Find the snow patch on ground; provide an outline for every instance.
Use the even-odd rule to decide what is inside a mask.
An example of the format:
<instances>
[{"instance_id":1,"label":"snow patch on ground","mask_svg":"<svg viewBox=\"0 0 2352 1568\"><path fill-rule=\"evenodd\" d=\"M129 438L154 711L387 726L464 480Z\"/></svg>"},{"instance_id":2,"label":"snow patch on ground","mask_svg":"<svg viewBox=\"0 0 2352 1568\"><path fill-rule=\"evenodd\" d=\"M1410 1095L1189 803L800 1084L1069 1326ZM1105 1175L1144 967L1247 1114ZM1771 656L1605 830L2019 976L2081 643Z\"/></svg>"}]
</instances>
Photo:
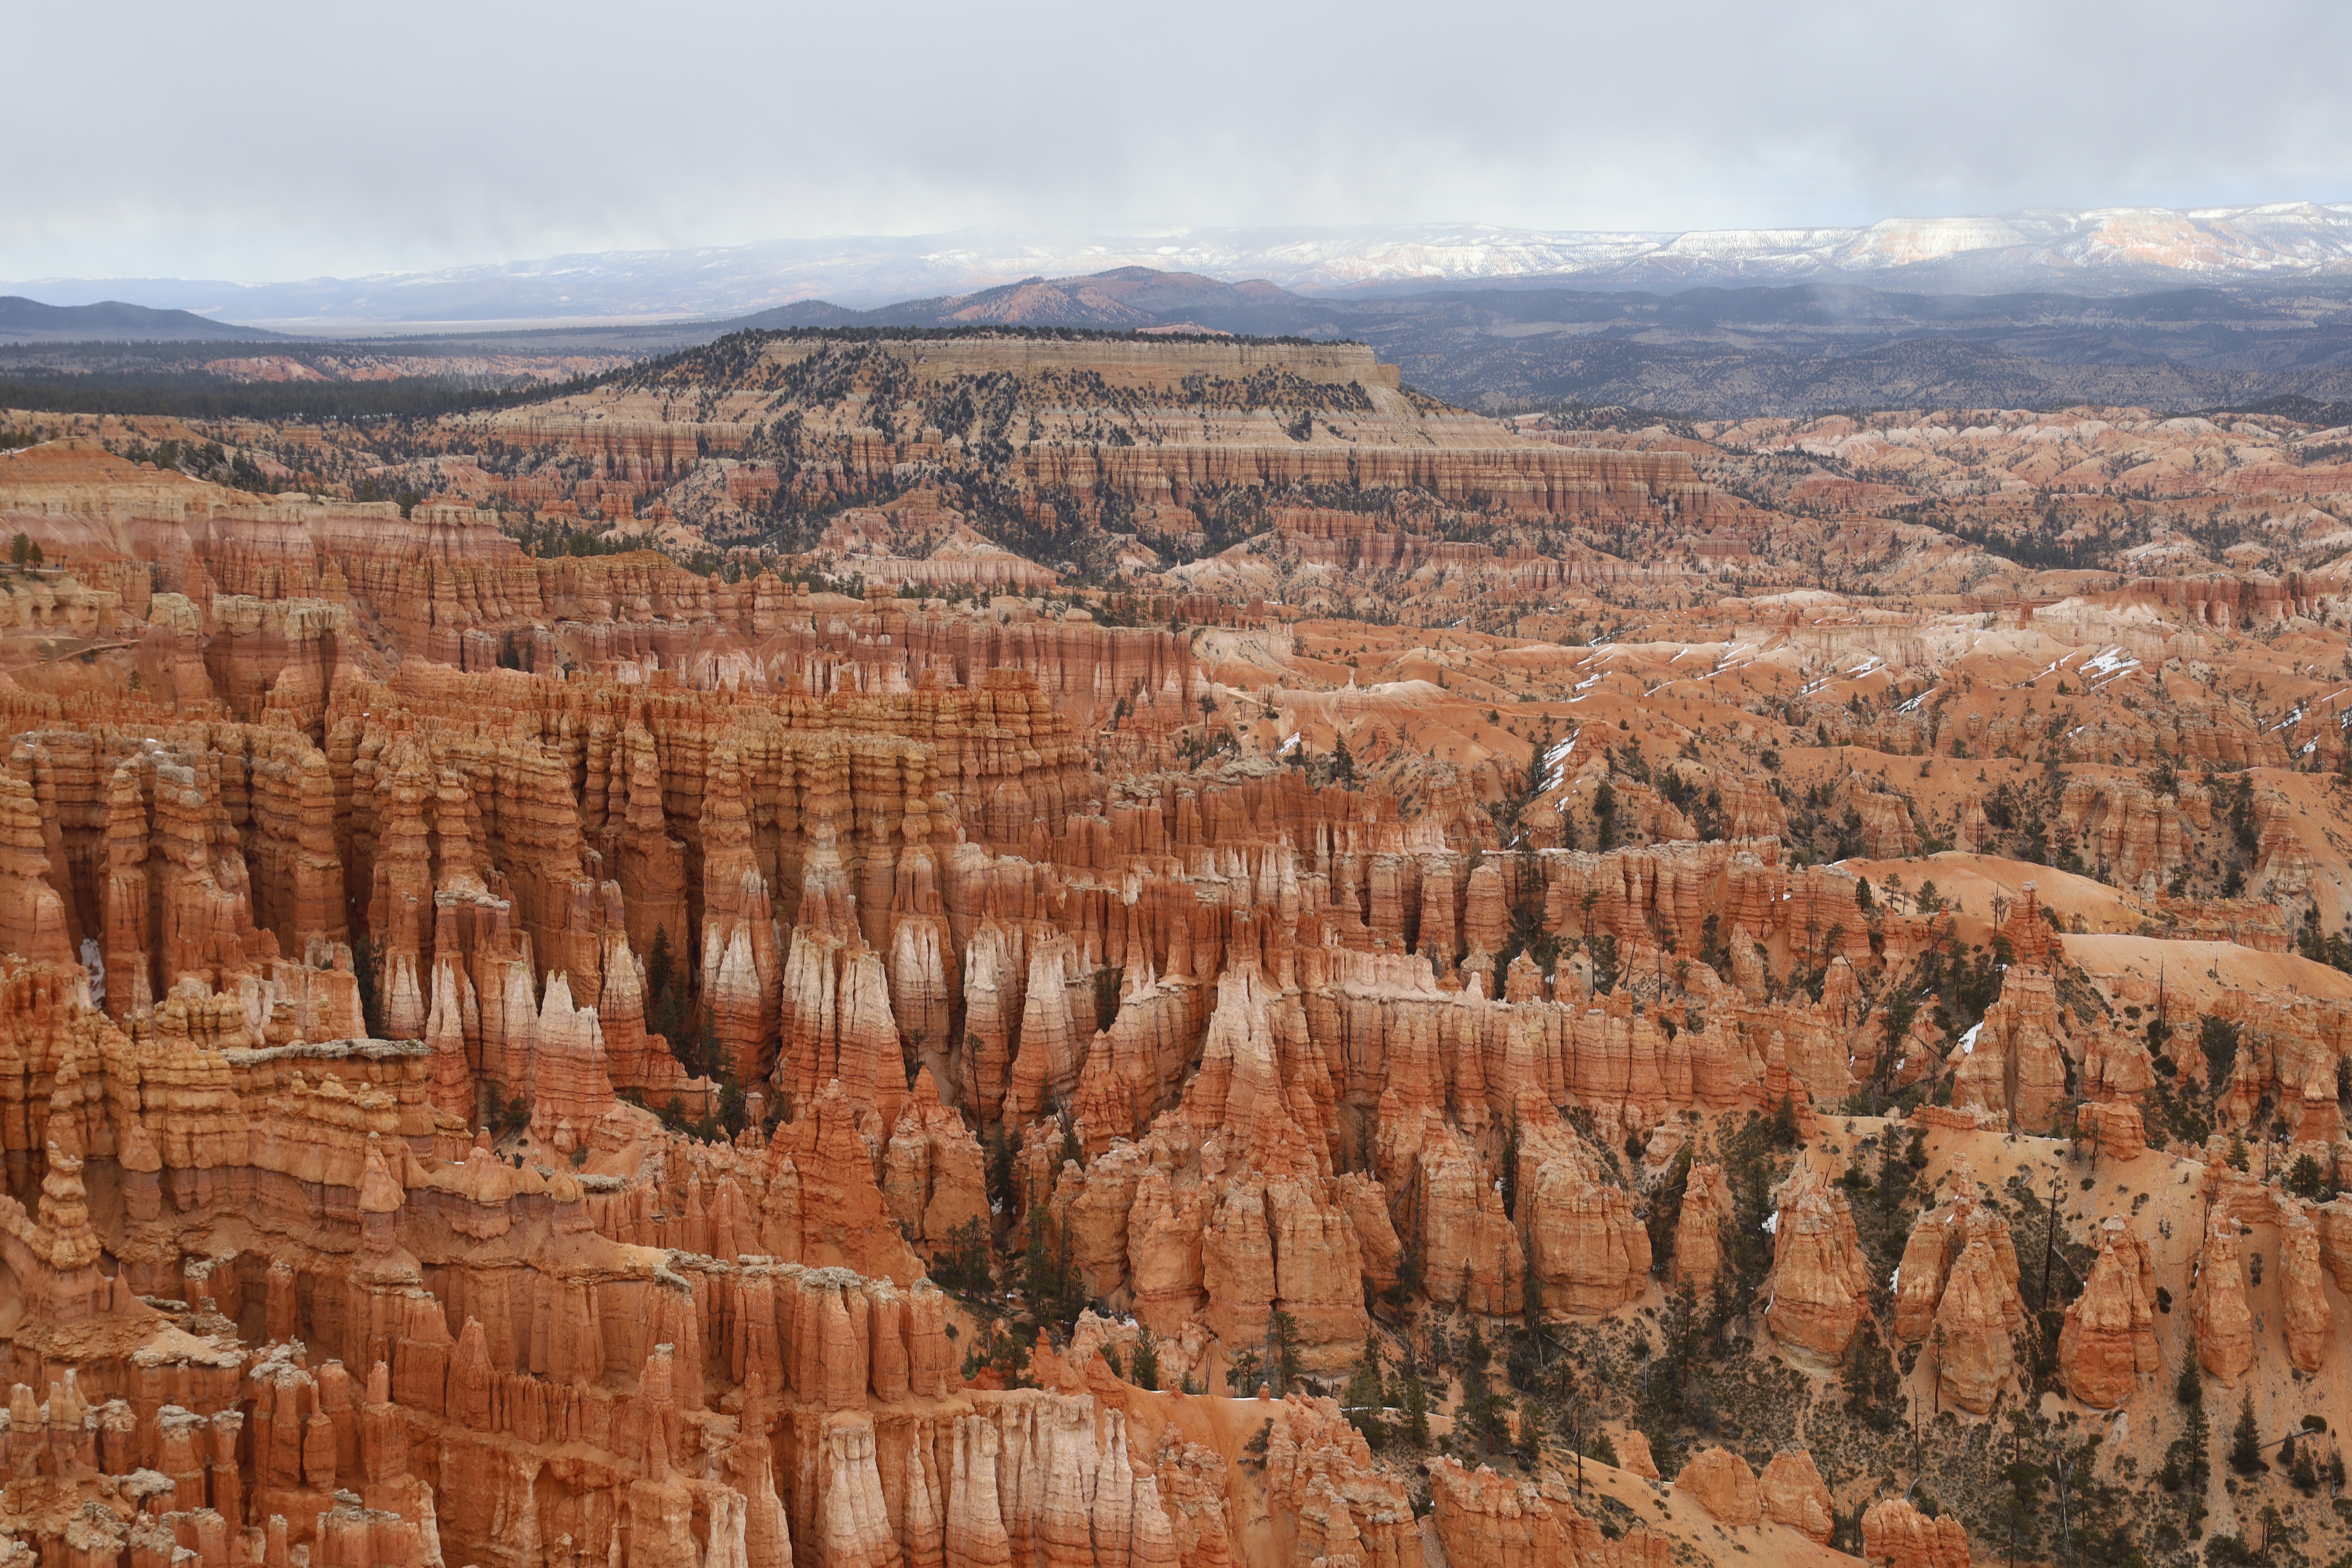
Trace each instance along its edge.
<instances>
[{"instance_id":1,"label":"snow patch on ground","mask_svg":"<svg viewBox=\"0 0 2352 1568\"><path fill-rule=\"evenodd\" d=\"M1579 737L1573 734L1544 752L1543 761L1547 770L1542 791L1547 794L1556 789L1564 782L1566 765Z\"/></svg>"}]
</instances>

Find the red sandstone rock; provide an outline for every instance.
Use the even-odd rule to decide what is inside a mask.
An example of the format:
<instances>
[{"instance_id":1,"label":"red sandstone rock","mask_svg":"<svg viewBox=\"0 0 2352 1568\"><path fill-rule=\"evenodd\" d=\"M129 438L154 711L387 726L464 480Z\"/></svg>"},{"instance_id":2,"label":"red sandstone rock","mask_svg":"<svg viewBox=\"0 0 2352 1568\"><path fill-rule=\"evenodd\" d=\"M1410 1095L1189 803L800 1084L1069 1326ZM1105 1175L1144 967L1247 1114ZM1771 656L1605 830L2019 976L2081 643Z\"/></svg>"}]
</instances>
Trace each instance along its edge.
<instances>
[{"instance_id":1,"label":"red sandstone rock","mask_svg":"<svg viewBox=\"0 0 2352 1568\"><path fill-rule=\"evenodd\" d=\"M1778 1452L1758 1478L1757 1486L1761 1514L1766 1521L1785 1525L1826 1546L1834 1525L1834 1500L1817 1470L1809 1450L1798 1448Z\"/></svg>"},{"instance_id":2,"label":"red sandstone rock","mask_svg":"<svg viewBox=\"0 0 2352 1568\"><path fill-rule=\"evenodd\" d=\"M941 1106L929 1069L924 1068L890 1137L883 1194L902 1237L935 1256L968 1221L986 1225L987 1206L982 1152L977 1140L956 1113Z\"/></svg>"},{"instance_id":3,"label":"red sandstone rock","mask_svg":"<svg viewBox=\"0 0 2352 1568\"><path fill-rule=\"evenodd\" d=\"M1967 1568L1969 1559L1966 1529L1957 1518L1948 1514L1929 1521L1906 1500L1891 1498L1874 1502L1863 1514L1864 1554L1869 1563L1891 1563L1897 1568Z\"/></svg>"},{"instance_id":4,"label":"red sandstone rock","mask_svg":"<svg viewBox=\"0 0 2352 1568\"><path fill-rule=\"evenodd\" d=\"M2254 1357L2252 1314L2248 1304L2239 1239L2240 1225L2225 1212L2216 1210L2200 1254L2191 1307L2200 1362L2208 1374L2226 1382L2234 1380L2252 1367Z\"/></svg>"},{"instance_id":5,"label":"red sandstone rock","mask_svg":"<svg viewBox=\"0 0 2352 1568\"><path fill-rule=\"evenodd\" d=\"M2294 1199L2280 1199L2279 1268L2283 1324L2290 1359L2298 1372L2318 1372L2332 1337L2332 1311L2321 1280L2320 1245L2317 1228Z\"/></svg>"},{"instance_id":6,"label":"red sandstone rock","mask_svg":"<svg viewBox=\"0 0 2352 1568\"><path fill-rule=\"evenodd\" d=\"M1591 729L1697 783L1706 807L1675 808L1621 768L1621 830L1634 841L1602 855L1528 847L1563 837L1542 802L1507 847L1480 802L1515 790L1528 742L1463 699L1460 664L1343 674L1305 623L1272 677L1276 607L1217 602L1232 574L1270 571L1266 557L1197 563L1201 592L1131 609L1217 621L1245 637L1047 620L1009 595L986 612L794 592L766 573L738 584L651 553L535 560L492 517L220 491L91 448L0 459L0 507L75 563L0 583L0 702L14 720L0 805L0 1247L21 1298L7 1454L58 1519L95 1483L149 1468L163 1488L123 1542L144 1568L184 1552L229 1568L253 1520L262 1561L507 1564L519 1552L585 1561L1225 1568L1280 1540L1293 1561L1255 1568L1416 1568L1422 1540L1399 1481L1331 1408L1272 1405L1262 1483L1202 1442L1228 1429L1171 1393L1287 1315L1312 1371L1344 1377L1366 1340L1365 1298L1423 1283L1410 1307L1589 1318L1647 1289L1639 1187L1729 1118L1786 1099L1808 1134L1842 1135L1829 1106L1887 1066L1894 1084L1953 1049L1930 1025L1884 1063L1873 1007L1929 942L1983 942L1983 917L1864 913L1852 877L1786 863L1789 812L1748 758L1780 750L1785 787L1836 790L1874 853L1908 853L1925 828L1978 849L1950 877L2000 882L2001 834L1963 780L1947 786L1937 726L1881 693L1955 691L1939 738L2036 752L2050 741L2051 683L2022 682L2076 611L1955 656L1881 614L1784 627L1776 605L1749 647L1853 642L1885 667L1801 698L1801 724L1727 645L1570 649L1524 637L1475 678L1502 690L1576 688ZM440 455L442 471L513 504L635 511L667 526L696 513L694 486L741 506L783 485L954 471L960 447L915 425L840 425L838 473L782 475L732 456L774 388L727 394L614 389L604 417L518 416L590 466L565 486ZM2077 1062L2078 1122L2109 1160L2136 1153L2147 1048L2120 1023L2085 1022L2057 997L2064 952L2029 889L2002 928L2016 961L1974 1049L1952 1066L1959 1104L1917 1121L2043 1131ZM1760 515L1709 490L1682 453L1535 442L1431 414L1421 447L1347 448L1373 481L1423 480L1549 517L1748 522L1731 556L1785 573ZM1075 1346L1032 1358L1050 1391L965 1391L948 1298L919 1278L964 1225L987 1221L984 1139L1014 1151L1016 1247L1034 1201L1088 1289L1139 1321L1088 1315ZM2288 993L2248 961L2280 956L2276 914L2164 896L2171 933L2248 945L2178 1002L2238 1020L2256 1046L2222 1089L2226 1127L2268 1100L2323 1158L2351 1008ZM1547 639L1582 615L1588 585L1680 573L1525 545L1463 545L1389 517L1276 505L1284 550L1342 573L1391 569L1416 613L1457 592L1540 593ZM1971 1184L1923 1217L1895 1283L1896 1335L1939 1342L1941 1391L1972 1409L1999 1387L2021 1328L2008 1231ZM1433 1536L1459 1567L1664 1568L1666 1542L1644 1531L1607 1542L1553 1476L1528 1483L1440 1464ZM1780 1194L1775 1273L1762 1308L1782 1349L1826 1365L1847 1342L1876 1280L1865 1279L1841 1196L1808 1173ZM1220 435L1074 459L1061 450L1007 492L1066 494L1083 516L1118 494L1160 538L1203 487L1238 481L1264 419L1213 410ZM2317 581L2145 580L2067 633L2197 665L2263 615L2326 615ZM2073 709L2081 754L2276 766L2289 742L2137 675L2132 700ZM2277 1229L2282 1344L2307 1370L2325 1356L2328 1311L2316 1271L2352 1273L2352 1222L2209 1168L2217 1215ZM2175 800L2069 783L2062 816L2108 875L2145 883L2213 859L2214 802L2192 784ZM2123 1398L2152 1352L2148 1253L2112 1236L2059 1348L2069 1389L2086 1403ZM1040 581L1034 564L895 552L931 527L969 547L950 480L838 523L824 558L903 562L889 581ZM2256 885L2294 904L2326 884L2326 807L2284 768L2262 784ZM1667 1284L1706 1293L1718 1276L1732 1205L1721 1172L1693 1166ZM1239 693L1363 760L1366 788L1265 765ZM1864 1521L1873 1560L1958 1568L1958 1528L1886 1503ZM2252 1331L2234 1241L2191 1304L2224 1362L2269 1356ZM1750 1513L1820 1536L1827 1503L1808 1459L1785 1455L1754 1483ZM674 1048L751 1091L740 1136L684 1137L627 1101L688 1119L733 1110ZM1346 479L1340 438L1318 430L1251 483ZM1184 770L1174 742L1205 691L1238 764ZM1539 940L1496 973L1524 920L1572 949L1618 942L1619 984L1572 950L1547 974ZM687 1016L667 1042L643 964L662 932ZM1163 1337L1162 1393L1113 1379L1144 1325ZM10 1499L42 1555L115 1561ZM1587 800L1612 759L1571 746L1555 798ZM1153 350L1119 348L1106 373L1155 398ZM29 649L64 636L122 642L91 664ZM2094 973L2118 1004L2153 1002L2128 974ZM2332 768L2343 742L2320 723L2315 756Z\"/></svg>"},{"instance_id":7,"label":"red sandstone rock","mask_svg":"<svg viewBox=\"0 0 2352 1568\"><path fill-rule=\"evenodd\" d=\"M1732 1525L1755 1525L1762 1516L1757 1476L1739 1456L1717 1445L1694 1455L1676 1477L1674 1485L1720 1522Z\"/></svg>"},{"instance_id":8,"label":"red sandstone rock","mask_svg":"<svg viewBox=\"0 0 2352 1568\"><path fill-rule=\"evenodd\" d=\"M2104 1104L2087 1100L2077 1108L2077 1131L2086 1135L2102 1156L2121 1162L2137 1159L2147 1147L2142 1113L2139 1106L2128 1104Z\"/></svg>"},{"instance_id":9,"label":"red sandstone rock","mask_svg":"<svg viewBox=\"0 0 2352 1568\"><path fill-rule=\"evenodd\" d=\"M1599 1158L1540 1099L1529 1094L1520 1100L1517 1184L1529 1267L1545 1316L1562 1319L1598 1316L1639 1297L1648 1289L1651 1250L1646 1228L1634 1216L1631 1194L1604 1181Z\"/></svg>"},{"instance_id":10,"label":"red sandstone rock","mask_svg":"<svg viewBox=\"0 0 2352 1568\"><path fill-rule=\"evenodd\" d=\"M1871 1283L1846 1199L1801 1163L1778 1193L1774 1262L1766 1321L1785 1352L1828 1363L1843 1356L1858 1325Z\"/></svg>"},{"instance_id":11,"label":"red sandstone rock","mask_svg":"<svg viewBox=\"0 0 2352 1568\"><path fill-rule=\"evenodd\" d=\"M1910 1237L1895 1278L1895 1337L1909 1343L1926 1340L1933 1329L1954 1269L1972 1242L1984 1242L1996 1274L1991 1286L1997 1296L1996 1307L2007 1331L2014 1332L2023 1322L2024 1311L2018 1288L2019 1268L2007 1221L1981 1204L1972 1171L1965 1159L1956 1161L1946 1176L1947 1195L1937 1206L1922 1214Z\"/></svg>"},{"instance_id":12,"label":"red sandstone rock","mask_svg":"<svg viewBox=\"0 0 2352 1568\"><path fill-rule=\"evenodd\" d=\"M1720 1165L1701 1161L1691 1165L1676 1230L1669 1281L1678 1289L1687 1287L1698 1300L1707 1300L1720 1266L1723 1227L1732 1219L1733 1200Z\"/></svg>"},{"instance_id":13,"label":"red sandstone rock","mask_svg":"<svg viewBox=\"0 0 2352 1568\"><path fill-rule=\"evenodd\" d=\"M2153 1306L2142 1288L2137 1260L2126 1226L2112 1219L2103 1233L2102 1249L2081 1295L2067 1307L2058 1348L2060 1370L2074 1398L2095 1408L2111 1408L2123 1403L2137 1386L2139 1374L2161 1370L2161 1359L2155 1336Z\"/></svg>"},{"instance_id":14,"label":"red sandstone rock","mask_svg":"<svg viewBox=\"0 0 2352 1568\"><path fill-rule=\"evenodd\" d=\"M1565 1568L1582 1562L1599 1562L1605 1568L1664 1568L1671 1552L1662 1535L1642 1531L1615 1542L1605 1542L1599 1529L1576 1508L1569 1489L1554 1480L1538 1484L1507 1481L1485 1467L1471 1472L1451 1458L1439 1458L1429 1463L1436 1533L1448 1563L1527 1564L1530 1568Z\"/></svg>"},{"instance_id":15,"label":"red sandstone rock","mask_svg":"<svg viewBox=\"0 0 2352 1568\"><path fill-rule=\"evenodd\" d=\"M1992 1247L1982 1237L1969 1239L1948 1274L1934 1323L1940 1352L1937 1366L1939 1397L1970 1413L1984 1414L2014 1372L2015 1355L2011 1335L2024 1325L2013 1282L2004 1277Z\"/></svg>"}]
</instances>

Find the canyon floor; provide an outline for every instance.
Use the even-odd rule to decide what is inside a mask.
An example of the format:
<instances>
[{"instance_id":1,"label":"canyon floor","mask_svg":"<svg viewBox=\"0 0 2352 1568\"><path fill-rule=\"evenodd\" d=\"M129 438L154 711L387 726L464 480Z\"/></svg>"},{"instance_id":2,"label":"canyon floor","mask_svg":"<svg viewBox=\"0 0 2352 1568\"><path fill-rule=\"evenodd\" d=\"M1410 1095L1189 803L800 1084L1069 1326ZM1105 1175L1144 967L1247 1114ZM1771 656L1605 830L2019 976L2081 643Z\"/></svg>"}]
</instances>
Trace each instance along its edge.
<instances>
[{"instance_id":1,"label":"canyon floor","mask_svg":"<svg viewBox=\"0 0 2352 1568\"><path fill-rule=\"evenodd\" d=\"M2352 430L2280 412L2182 418L2112 406L1697 422L1603 410L1494 420L1433 400L1358 344L1066 331L752 331L470 413L328 422L0 412L0 1555L7 1565L399 1568L1666 1568L1667 1563L2323 1564L2347 1558L2352 1070Z\"/></svg>"}]
</instances>

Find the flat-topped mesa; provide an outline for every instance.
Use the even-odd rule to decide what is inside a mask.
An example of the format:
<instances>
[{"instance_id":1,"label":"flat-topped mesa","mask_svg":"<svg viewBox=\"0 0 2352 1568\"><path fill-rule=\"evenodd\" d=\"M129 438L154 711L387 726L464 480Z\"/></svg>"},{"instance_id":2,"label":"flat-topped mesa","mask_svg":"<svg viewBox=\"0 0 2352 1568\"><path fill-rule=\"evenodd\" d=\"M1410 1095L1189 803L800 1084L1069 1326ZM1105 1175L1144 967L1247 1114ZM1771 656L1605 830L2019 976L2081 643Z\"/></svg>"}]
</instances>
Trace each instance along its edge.
<instances>
[{"instance_id":1,"label":"flat-topped mesa","mask_svg":"<svg viewBox=\"0 0 2352 1568\"><path fill-rule=\"evenodd\" d=\"M281 716L315 735L326 693L348 676L381 677L404 659L480 673L588 671L698 689L909 693L927 686L977 689L994 668L1024 668L1078 719L1093 720L1118 696L1169 689L1178 708L1189 705L1198 676L1183 641L1162 629L1104 626L1088 621L908 613L893 600L870 608L830 595L819 605L768 574L737 584L690 574L656 552L534 560L499 529L499 514L466 506L420 503L404 518L391 504L260 498L171 474L167 483L93 448L65 462L79 478L61 489L43 482L40 469L60 466L49 442L0 473L0 511L26 503L87 508L113 521L89 572L138 567L136 599L109 593L85 633L110 616L138 635L140 676L188 708L216 701L237 717ZM87 595L69 583L41 583L36 594L0 592L0 608L38 599L61 625ZM505 674L510 696L535 683ZM149 562L161 592L146 593Z\"/></svg>"},{"instance_id":2,"label":"flat-topped mesa","mask_svg":"<svg viewBox=\"0 0 2352 1568\"><path fill-rule=\"evenodd\" d=\"M1737 517L1740 503L1701 481L1687 453L1571 447L1518 439L1493 425L1400 391L1397 370L1358 343L1059 341L1032 336L880 339L851 344L781 332L761 337L751 358L689 353L584 395L481 419L484 435L527 448L555 446L662 484L698 457L764 454L761 432L780 406L792 408L806 437L828 435L842 457L823 468L805 463L783 482L811 499L841 491L869 493L913 462L956 484L988 479L1028 494L1060 494L1091 516L1112 496L1148 515L1234 486L1414 486L1455 504L1490 504L1559 516L1663 517L1669 504L1687 518ZM945 430L925 417L974 419L982 388L1013 394L1012 417L1029 431L1018 448L999 449L972 426ZM915 390L925 415L895 415L867 390L883 383ZM1104 420L1150 439L1090 440ZM694 419L675 416L681 393L694 401Z\"/></svg>"}]
</instances>

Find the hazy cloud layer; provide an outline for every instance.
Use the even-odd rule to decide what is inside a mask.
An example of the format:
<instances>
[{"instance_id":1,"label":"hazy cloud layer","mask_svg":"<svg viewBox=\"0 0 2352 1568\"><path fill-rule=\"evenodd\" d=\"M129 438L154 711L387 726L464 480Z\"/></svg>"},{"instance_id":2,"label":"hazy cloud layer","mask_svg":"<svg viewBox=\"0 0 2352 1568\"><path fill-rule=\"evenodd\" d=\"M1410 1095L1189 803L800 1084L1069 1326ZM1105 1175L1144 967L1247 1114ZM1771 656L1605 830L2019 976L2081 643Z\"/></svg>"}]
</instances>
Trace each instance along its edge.
<instances>
[{"instance_id":1,"label":"hazy cloud layer","mask_svg":"<svg viewBox=\"0 0 2352 1568\"><path fill-rule=\"evenodd\" d=\"M1204 3L1150 9L1072 4L841 5L425 3L392 7L257 4L20 7L8 22L9 90L0 97L0 141L16 149L0 219L0 277L172 275L252 280L412 268L573 251L734 243L768 237L938 232L967 226L1311 225L1463 220L1549 228L1650 229L1864 222L1883 216L2141 203L2171 205L2352 197L2352 97L2340 89L2352 8L2326 4L1995 4L1933 8L1848 4L1484 5Z\"/></svg>"}]
</instances>

